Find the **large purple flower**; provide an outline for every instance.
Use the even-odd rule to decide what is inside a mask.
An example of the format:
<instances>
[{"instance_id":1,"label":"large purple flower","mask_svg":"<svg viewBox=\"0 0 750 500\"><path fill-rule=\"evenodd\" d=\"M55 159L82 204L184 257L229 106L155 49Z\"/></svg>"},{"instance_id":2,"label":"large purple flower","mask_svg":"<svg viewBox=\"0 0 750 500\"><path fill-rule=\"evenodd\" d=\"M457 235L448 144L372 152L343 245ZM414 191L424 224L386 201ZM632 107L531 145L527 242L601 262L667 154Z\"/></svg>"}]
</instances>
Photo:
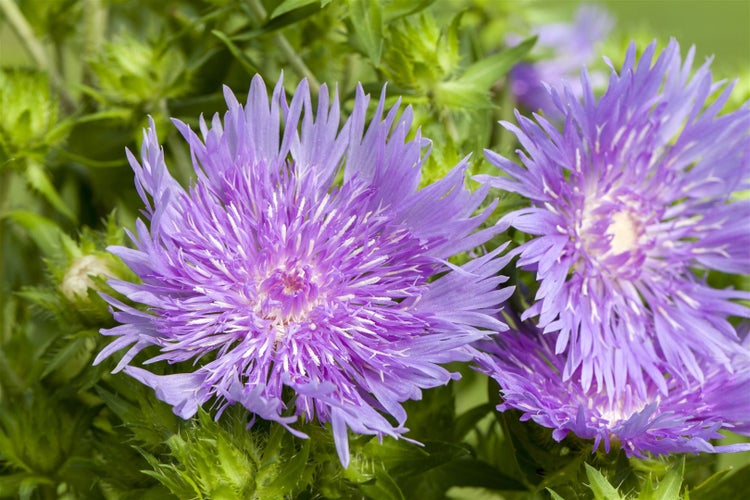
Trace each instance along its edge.
<instances>
[{"instance_id":1,"label":"large purple flower","mask_svg":"<svg viewBox=\"0 0 750 500\"><path fill-rule=\"evenodd\" d=\"M727 367L739 348L736 332L727 318L750 316L750 310L734 300L750 298L748 291L713 288L707 279L708 272L750 273L750 199L741 199L733 194L750 186L750 107L719 115L732 86L719 93L706 63L690 78L693 49L682 63L678 44L673 40L654 61L655 43L648 46L637 64L634 43L629 48L620 75L613 70L607 92L597 101L583 71L581 81L585 91L581 102L569 88L550 94L566 121L561 132L540 116L535 122L517 114L519 127L505 123L517 136L526 153L520 152L524 168L488 150L486 157L508 175L486 179L488 184L529 197L532 206L508 214L505 219L521 231L535 236L519 248L519 265L535 272L539 286L535 302L522 318L538 317L538 325L546 334L556 332L555 353L565 353L562 380L578 380L583 392L595 388L606 397L618 399L634 393L641 402L653 397L653 385L665 396L669 393L670 377L703 383L708 375L703 360L710 359Z\"/></svg>"},{"instance_id":2,"label":"large purple flower","mask_svg":"<svg viewBox=\"0 0 750 500\"><path fill-rule=\"evenodd\" d=\"M613 20L603 8L593 5L584 4L577 10L573 23L554 23L540 25L533 28L532 33L538 37L533 52L539 57L538 61L520 63L513 67L509 75L510 90L517 101L526 108L532 110L542 110L548 118L559 119L562 115L550 98L547 86L560 87L567 82L576 96L582 96L583 90L576 77L583 66L594 62L599 44L608 36L614 24ZM606 76L595 71L589 76L593 81L593 86L597 88L606 84ZM514 35L508 40L511 45L521 42L521 37Z\"/></svg>"},{"instance_id":3,"label":"large purple flower","mask_svg":"<svg viewBox=\"0 0 750 500\"><path fill-rule=\"evenodd\" d=\"M627 387L618 398L614 398L595 383L586 389L581 386L580 371L570 378L562 378L566 357L555 352L553 341L532 324L518 322L495 340L483 341L480 346L485 352L477 358L478 369L494 378L501 387L502 401L498 410L518 409L523 413L522 420L532 420L541 425L553 429L552 437L559 441L571 432L581 438L594 440L594 450L602 444L608 453L613 445L621 448L630 456L642 457L648 452L656 454L749 451L750 444L714 445L710 440L724 438L719 430L729 430L750 435L750 345L743 346L733 355L730 365L733 371L726 366L707 360L700 362L705 376L703 380L672 378L667 379L668 395L663 394L657 384L647 380L645 396Z\"/></svg>"},{"instance_id":4,"label":"large purple flower","mask_svg":"<svg viewBox=\"0 0 750 500\"><path fill-rule=\"evenodd\" d=\"M491 206L474 215L486 196L486 189L471 193L464 186L466 164L462 162L443 179L418 191L422 151L428 142L418 134L410 140L411 108L399 113L397 104L384 117L384 95L365 132L368 98L358 89L351 117L341 126L338 98L330 99L323 85L315 113L306 82L301 83L288 104L279 80L270 102L262 79L255 77L244 108L227 88L224 93L229 109L223 121L215 115L210 126L200 119L201 139L185 123L174 121L191 148L197 180L187 191L170 176L152 124L144 139L141 164L128 152L149 224L137 221L136 249L112 248L144 282L111 281L113 288L146 308L145 312L108 297L120 326L101 332L117 338L102 351L96 362L130 345L117 367L153 389L185 419L212 397L220 408L239 403L258 416L289 426L299 416L331 423L340 459L345 466L349 459L347 429L364 434L398 436L405 431L403 401L420 397L421 389L442 385L456 377L439 364L472 357L468 344L506 327L496 319L500 304L510 293L497 287L505 279L497 274L508 259L499 257L500 248L457 268L446 259L485 242L496 230L475 231L492 210ZM183 363L176 374L158 375L130 363L147 346L156 346L160 353L145 362Z\"/></svg>"}]
</instances>

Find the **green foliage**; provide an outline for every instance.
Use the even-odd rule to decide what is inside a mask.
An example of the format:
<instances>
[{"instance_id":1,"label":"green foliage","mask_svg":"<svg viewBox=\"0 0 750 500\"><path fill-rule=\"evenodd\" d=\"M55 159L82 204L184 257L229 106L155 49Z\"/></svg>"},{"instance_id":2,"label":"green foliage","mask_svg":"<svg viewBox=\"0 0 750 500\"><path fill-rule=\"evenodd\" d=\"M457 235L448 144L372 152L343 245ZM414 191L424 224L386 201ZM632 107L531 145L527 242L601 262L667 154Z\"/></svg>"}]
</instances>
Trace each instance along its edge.
<instances>
[{"instance_id":1,"label":"green foliage","mask_svg":"<svg viewBox=\"0 0 750 500\"><path fill-rule=\"evenodd\" d=\"M182 95L189 89L190 77L183 52L164 43L147 43L128 36L121 36L105 45L104 50L88 64L98 81L98 87L87 91L106 107L124 108L138 114L132 117L139 120L143 111L158 107L161 100Z\"/></svg>"},{"instance_id":2,"label":"green foliage","mask_svg":"<svg viewBox=\"0 0 750 500\"><path fill-rule=\"evenodd\" d=\"M166 464L152 454L143 452L153 469L145 473L155 478L178 498L203 498L222 499L245 498L250 499L281 498L299 493L309 484L310 476L305 474L310 448L310 441L299 442L280 426L273 426L269 434L247 432L248 417L247 413L233 408L224 415L220 422L216 422L206 413L201 410L195 420L183 427L182 431L169 437L166 441L170 458Z\"/></svg>"}]
</instances>

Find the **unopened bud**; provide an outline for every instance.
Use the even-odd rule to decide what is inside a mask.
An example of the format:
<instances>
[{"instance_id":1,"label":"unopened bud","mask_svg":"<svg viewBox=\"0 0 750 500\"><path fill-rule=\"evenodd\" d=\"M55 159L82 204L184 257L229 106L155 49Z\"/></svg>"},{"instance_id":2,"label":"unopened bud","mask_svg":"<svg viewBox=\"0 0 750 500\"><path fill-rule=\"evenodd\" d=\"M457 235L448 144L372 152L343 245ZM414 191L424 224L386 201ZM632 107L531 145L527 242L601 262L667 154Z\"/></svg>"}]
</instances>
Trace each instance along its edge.
<instances>
[{"instance_id":1,"label":"unopened bud","mask_svg":"<svg viewBox=\"0 0 750 500\"><path fill-rule=\"evenodd\" d=\"M88 289L98 290L97 285L90 276L110 276L114 274L109 265L107 258L95 255L85 255L74 260L66 272L62 281L61 289L66 298L74 302L88 299Z\"/></svg>"}]
</instances>

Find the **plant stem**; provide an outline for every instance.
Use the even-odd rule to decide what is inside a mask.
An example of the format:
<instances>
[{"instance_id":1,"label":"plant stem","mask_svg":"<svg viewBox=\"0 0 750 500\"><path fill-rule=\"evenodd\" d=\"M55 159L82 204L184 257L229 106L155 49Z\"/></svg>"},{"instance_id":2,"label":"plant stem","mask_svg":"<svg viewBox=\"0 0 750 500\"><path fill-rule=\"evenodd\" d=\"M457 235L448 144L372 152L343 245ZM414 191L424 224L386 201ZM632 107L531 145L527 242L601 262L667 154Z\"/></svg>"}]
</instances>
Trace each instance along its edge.
<instances>
[{"instance_id":1,"label":"plant stem","mask_svg":"<svg viewBox=\"0 0 750 500\"><path fill-rule=\"evenodd\" d=\"M9 195L12 172L8 166L0 165L0 314L3 318L6 312L5 289L5 255L6 245L5 241L6 211L10 204L8 199ZM0 343L5 341L4 321L0 321Z\"/></svg>"},{"instance_id":2,"label":"plant stem","mask_svg":"<svg viewBox=\"0 0 750 500\"><path fill-rule=\"evenodd\" d=\"M279 49L286 58L290 65L302 76L307 79L310 89L313 94L317 94L320 88L320 84L312 72L302 60L283 34L278 32L274 34L273 39ZM248 4L255 15L264 20L267 18L267 14L260 0L249 0Z\"/></svg>"},{"instance_id":3,"label":"plant stem","mask_svg":"<svg viewBox=\"0 0 750 500\"><path fill-rule=\"evenodd\" d=\"M13 0L0 0L0 11L4 14L13 30L38 67L47 73L53 86L60 96L62 103L69 112L76 108L75 102L71 96L64 87L62 78L50 61L44 47L34 34L32 29L25 17Z\"/></svg>"},{"instance_id":4,"label":"plant stem","mask_svg":"<svg viewBox=\"0 0 750 500\"><path fill-rule=\"evenodd\" d=\"M84 32L83 55L84 64L83 67L83 82L90 85L95 79L88 62L101 51L104 40L107 21L107 11L102 4L102 0L84 0Z\"/></svg>"},{"instance_id":5,"label":"plant stem","mask_svg":"<svg viewBox=\"0 0 750 500\"><path fill-rule=\"evenodd\" d=\"M499 120L513 122L514 120L514 98L510 89L507 85L502 91L502 100L499 112L500 112ZM500 126L499 151L501 154L506 155L510 153L515 140L514 134Z\"/></svg>"}]
</instances>

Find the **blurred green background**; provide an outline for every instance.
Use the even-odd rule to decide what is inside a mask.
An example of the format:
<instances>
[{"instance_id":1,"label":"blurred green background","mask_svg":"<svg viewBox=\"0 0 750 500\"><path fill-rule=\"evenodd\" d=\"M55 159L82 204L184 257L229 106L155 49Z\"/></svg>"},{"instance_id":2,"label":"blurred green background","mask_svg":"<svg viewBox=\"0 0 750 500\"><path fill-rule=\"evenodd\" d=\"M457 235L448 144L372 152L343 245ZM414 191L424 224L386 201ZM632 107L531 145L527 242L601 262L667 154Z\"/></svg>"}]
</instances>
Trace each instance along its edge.
<instances>
[{"instance_id":1,"label":"blurred green background","mask_svg":"<svg viewBox=\"0 0 750 500\"><path fill-rule=\"evenodd\" d=\"M617 19L617 31L621 33L634 32L651 33L663 40L669 37L674 37L684 46L695 44L699 60L712 54L716 57L713 66L720 72L747 72L750 64L750 0L602 0L598 3L605 5Z\"/></svg>"},{"instance_id":2,"label":"blurred green background","mask_svg":"<svg viewBox=\"0 0 750 500\"><path fill-rule=\"evenodd\" d=\"M750 1L744 0L601 0L594 2L605 6L616 19L615 35L626 37L635 32L646 38L656 38L664 42L674 36L683 46L696 45L699 60L714 54L715 59L712 66L721 73L746 75L750 70ZM545 18L562 20L571 18L573 12L582 2L570 0L506 0L502 2L511 5L521 3L533 6ZM0 66L13 66L28 61L28 57L4 22L0 26ZM47 0L51 3L65 0ZM128 0L132 3L139 3L139 0ZM436 0L437 4L449 0ZM494 0L486 2L492 4Z\"/></svg>"},{"instance_id":3,"label":"blurred green background","mask_svg":"<svg viewBox=\"0 0 750 500\"><path fill-rule=\"evenodd\" d=\"M744 0L599 0L595 2L584 2L569 0L531 0L523 3L533 6L545 20L571 19L573 12L582 3L593 3L603 5L616 19L615 36L626 39L636 35L643 41L655 38L664 43L672 36L684 47L696 45L698 62L711 55L716 56L712 67L722 73L746 74L750 69L750 1Z\"/></svg>"}]
</instances>

